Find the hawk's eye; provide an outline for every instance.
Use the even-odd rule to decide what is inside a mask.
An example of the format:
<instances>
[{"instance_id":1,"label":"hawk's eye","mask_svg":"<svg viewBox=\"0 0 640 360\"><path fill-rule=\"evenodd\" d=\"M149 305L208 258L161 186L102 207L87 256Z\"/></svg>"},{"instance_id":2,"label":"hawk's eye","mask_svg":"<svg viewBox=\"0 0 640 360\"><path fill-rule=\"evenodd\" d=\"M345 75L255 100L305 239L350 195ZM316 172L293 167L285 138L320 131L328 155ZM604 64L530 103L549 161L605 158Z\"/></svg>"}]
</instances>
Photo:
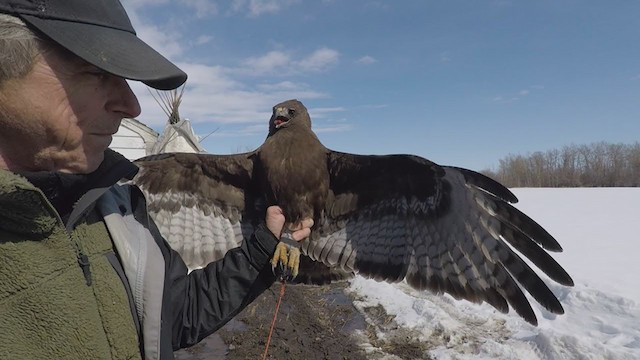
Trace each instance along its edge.
<instances>
[{"instance_id":1,"label":"hawk's eye","mask_svg":"<svg viewBox=\"0 0 640 360\"><path fill-rule=\"evenodd\" d=\"M288 109L288 113L291 117L292 116L295 114L295 110L291 109Z\"/></svg>"}]
</instances>

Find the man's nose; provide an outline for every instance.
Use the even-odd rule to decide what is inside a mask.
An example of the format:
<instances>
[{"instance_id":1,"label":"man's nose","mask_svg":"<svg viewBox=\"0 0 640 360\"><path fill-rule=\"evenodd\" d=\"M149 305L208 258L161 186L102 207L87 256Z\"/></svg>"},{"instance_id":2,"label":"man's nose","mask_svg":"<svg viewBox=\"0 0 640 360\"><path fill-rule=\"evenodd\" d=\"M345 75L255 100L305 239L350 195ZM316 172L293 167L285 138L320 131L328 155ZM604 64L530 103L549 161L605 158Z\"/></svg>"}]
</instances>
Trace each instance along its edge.
<instances>
[{"instance_id":1,"label":"man's nose","mask_svg":"<svg viewBox=\"0 0 640 360\"><path fill-rule=\"evenodd\" d=\"M112 94L113 98L106 105L108 111L119 112L123 114L123 117L134 118L140 115L141 111L140 105L136 96L125 79L120 77L112 76L113 78L115 88Z\"/></svg>"}]
</instances>

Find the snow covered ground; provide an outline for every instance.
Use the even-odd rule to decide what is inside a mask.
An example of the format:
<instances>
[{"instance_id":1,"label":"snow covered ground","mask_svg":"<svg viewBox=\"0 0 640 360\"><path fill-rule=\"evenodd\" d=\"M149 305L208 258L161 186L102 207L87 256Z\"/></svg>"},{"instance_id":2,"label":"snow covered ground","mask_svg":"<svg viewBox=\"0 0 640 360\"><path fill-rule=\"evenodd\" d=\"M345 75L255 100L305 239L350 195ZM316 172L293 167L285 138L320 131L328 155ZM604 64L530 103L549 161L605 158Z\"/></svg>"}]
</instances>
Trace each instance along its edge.
<instances>
[{"instance_id":1,"label":"snow covered ground","mask_svg":"<svg viewBox=\"0 0 640 360\"><path fill-rule=\"evenodd\" d=\"M558 316L549 313L533 302L540 323L536 328L520 319L513 311L505 316L486 304L478 305L444 296L437 296L415 291L403 283L394 285L358 278L351 283L350 290L358 294L357 308L382 305L404 331L403 336L412 337L430 345L429 355L437 359L640 359L640 259L640 188L578 188L574 189L513 189L520 201L516 206L546 228L563 246L565 252L553 255L574 279L575 287L567 288L556 284L544 277L565 308L565 314ZM393 332L380 329L378 337L390 336Z\"/></svg>"}]
</instances>

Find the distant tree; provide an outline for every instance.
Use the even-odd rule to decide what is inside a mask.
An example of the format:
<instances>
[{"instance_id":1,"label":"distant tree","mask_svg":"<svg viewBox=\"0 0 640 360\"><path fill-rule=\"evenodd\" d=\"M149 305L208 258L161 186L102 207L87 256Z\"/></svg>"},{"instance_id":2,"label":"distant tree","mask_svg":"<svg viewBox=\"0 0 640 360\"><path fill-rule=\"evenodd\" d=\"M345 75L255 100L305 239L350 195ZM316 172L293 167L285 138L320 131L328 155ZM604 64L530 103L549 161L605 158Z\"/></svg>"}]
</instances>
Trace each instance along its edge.
<instances>
[{"instance_id":1,"label":"distant tree","mask_svg":"<svg viewBox=\"0 0 640 360\"><path fill-rule=\"evenodd\" d=\"M559 150L555 149L544 152L539 151L525 156L509 154L505 158L500 160L497 170L482 170L483 173L510 187L640 187L640 143L627 144L600 142L586 145L573 145L566 146Z\"/></svg>"}]
</instances>

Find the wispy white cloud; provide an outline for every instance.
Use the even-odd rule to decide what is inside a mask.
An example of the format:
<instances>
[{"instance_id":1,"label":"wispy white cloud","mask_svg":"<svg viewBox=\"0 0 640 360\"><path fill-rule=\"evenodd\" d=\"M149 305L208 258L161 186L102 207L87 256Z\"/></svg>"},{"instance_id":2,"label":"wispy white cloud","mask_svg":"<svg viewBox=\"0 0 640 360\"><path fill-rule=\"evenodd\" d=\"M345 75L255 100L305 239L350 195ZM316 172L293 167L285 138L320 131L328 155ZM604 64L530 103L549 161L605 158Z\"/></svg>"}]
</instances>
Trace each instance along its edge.
<instances>
[{"instance_id":1,"label":"wispy white cloud","mask_svg":"<svg viewBox=\"0 0 640 360\"><path fill-rule=\"evenodd\" d=\"M492 101L496 103L500 103L504 104L516 102L520 100L520 98L516 96L506 96L498 95L493 98Z\"/></svg>"},{"instance_id":2,"label":"wispy white cloud","mask_svg":"<svg viewBox=\"0 0 640 360\"><path fill-rule=\"evenodd\" d=\"M266 122L263 124L258 124L245 126L239 129L232 129L234 130L226 129L217 131L212 135L215 137L230 137L247 136L251 136L265 134L267 129ZM242 150L237 152L245 151L249 151L247 150Z\"/></svg>"},{"instance_id":3,"label":"wispy white cloud","mask_svg":"<svg viewBox=\"0 0 640 360\"><path fill-rule=\"evenodd\" d=\"M442 63L447 63L451 61L451 58L449 52L441 52L440 55L439 61Z\"/></svg>"},{"instance_id":4,"label":"wispy white cloud","mask_svg":"<svg viewBox=\"0 0 640 360\"><path fill-rule=\"evenodd\" d=\"M296 91L300 90L301 85L290 81L284 81L276 83L266 83L255 86L262 91L274 92L285 91Z\"/></svg>"},{"instance_id":5,"label":"wispy white cloud","mask_svg":"<svg viewBox=\"0 0 640 360\"><path fill-rule=\"evenodd\" d=\"M203 45L208 43L212 41L213 40L213 36L207 35L201 35L195 39L194 44L195 45Z\"/></svg>"},{"instance_id":6,"label":"wispy white cloud","mask_svg":"<svg viewBox=\"0 0 640 360\"><path fill-rule=\"evenodd\" d=\"M245 13L247 17L257 17L266 14L272 14L277 13L286 8L294 4L299 2L299 0L233 0L231 4L231 11L234 13Z\"/></svg>"},{"instance_id":7,"label":"wispy white cloud","mask_svg":"<svg viewBox=\"0 0 640 360\"><path fill-rule=\"evenodd\" d=\"M207 0L181 0L182 3L188 7L196 11L196 16L199 18L203 18L209 16L218 14L218 9L217 5L215 1Z\"/></svg>"},{"instance_id":8,"label":"wispy white cloud","mask_svg":"<svg viewBox=\"0 0 640 360\"><path fill-rule=\"evenodd\" d=\"M243 69L252 74L259 75L269 74L284 68L291 64L291 59L289 55L281 51L271 51L259 57L252 57L243 61Z\"/></svg>"},{"instance_id":9,"label":"wispy white cloud","mask_svg":"<svg viewBox=\"0 0 640 360\"><path fill-rule=\"evenodd\" d=\"M366 105L362 105L358 106L359 108L368 109L377 109L386 108L390 105L386 104L364 104Z\"/></svg>"},{"instance_id":10,"label":"wispy white cloud","mask_svg":"<svg viewBox=\"0 0 640 360\"><path fill-rule=\"evenodd\" d=\"M319 133L329 133L342 132L349 131L353 129L353 125L351 124L338 124L340 125L326 126L322 125L318 126L314 126L314 132Z\"/></svg>"},{"instance_id":11,"label":"wispy white cloud","mask_svg":"<svg viewBox=\"0 0 640 360\"><path fill-rule=\"evenodd\" d=\"M237 68L229 69L229 71L239 74L257 76L273 75L277 74L282 76L310 72L316 72L325 71L333 65L338 62L340 54L335 50L327 48L321 48L308 55L298 59L294 58L294 56L287 52L274 50L260 56L248 58L241 62L241 66Z\"/></svg>"},{"instance_id":12,"label":"wispy white cloud","mask_svg":"<svg viewBox=\"0 0 640 360\"><path fill-rule=\"evenodd\" d=\"M309 113L312 117L313 118L325 118L334 113L347 111L344 107L327 107L323 108L315 108L309 109Z\"/></svg>"},{"instance_id":13,"label":"wispy white cloud","mask_svg":"<svg viewBox=\"0 0 640 360\"><path fill-rule=\"evenodd\" d=\"M125 8L129 14L130 14L129 10L134 9L136 9L144 6L161 5L167 4L170 0L127 0L122 2L122 4Z\"/></svg>"},{"instance_id":14,"label":"wispy white cloud","mask_svg":"<svg viewBox=\"0 0 640 360\"><path fill-rule=\"evenodd\" d=\"M320 71L324 70L338 62L340 55L338 51L326 47L317 50L307 57L295 63L301 71Z\"/></svg>"},{"instance_id":15,"label":"wispy white cloud","mask_svg":"<svg viewBox=\"0 0 640 360\"><path fill-rule=\"evenodd\" d=\"M276 14L300 2L300 0L232 0L229 4L225 6L225 2L210 0L179 0L178 3L187 8L195 11L195 16L201 18L218 15L224 12L229 15L239 15L251 18L255 18L263 15ZM156 7L172 3L170 0L127 0L122 3L127 10L134 9L139 9L143 7Z\"/></svg>"},{"instance_id":16,"label":"wispy white cloud","mask_svg":"<svg viewBox=\"0 0 640 360\"><path fill-rule=\"evenodd\" d=\"M356 60L356 62L361 64L368 65L378 62L378 60L371 56L367 55L364 56Z\"/></svg>"},{"instance_id":17,"label":"wispy white cloud","mask_svg":"<svg viewBox=\"0 0 640 360\"><path fill-rule=\"evenodd\" d=\"M343 107L317 107L315 108L310 108L309 113L313 122L313 128L316 133L326 133L345 132L353 129L353 125L349 123L348 119L342 116L337 118L336 115L343 113L348 110ZM320 118L320 122L314 121Z\"/></svg>"},{"instance_id":18,"label":"wispy white cloud","mask_svg":"<svg viewBox=\"0 0 640 360\"><path fill-rule=\"evenodd\" d=\"M326 98L327 94L314 90L309 85L302 83L296 83L289 81L282 81L284 82L272 83L264 83L256 85L255 89L266 94L269 94L269 98L277 99L268 107L270 108L277 103L287 100L296 98L301 100L304 99L313 99Z\"/></svg>"},{"instance_id":19,"label":"wispy white cloud","mask_svg":"<svg viewBox=\"0 0 640 360\"><path fill-rule=\"evenodd\" d=\"M519 90L516 94L509 94L503 95L505 94L497 95L492 98L492 102L501 103L511 103L516 102L530 95L534 91L539 91L545 88L543 85L532 85L524 89Z\"/></svg>"}]
</instances>

